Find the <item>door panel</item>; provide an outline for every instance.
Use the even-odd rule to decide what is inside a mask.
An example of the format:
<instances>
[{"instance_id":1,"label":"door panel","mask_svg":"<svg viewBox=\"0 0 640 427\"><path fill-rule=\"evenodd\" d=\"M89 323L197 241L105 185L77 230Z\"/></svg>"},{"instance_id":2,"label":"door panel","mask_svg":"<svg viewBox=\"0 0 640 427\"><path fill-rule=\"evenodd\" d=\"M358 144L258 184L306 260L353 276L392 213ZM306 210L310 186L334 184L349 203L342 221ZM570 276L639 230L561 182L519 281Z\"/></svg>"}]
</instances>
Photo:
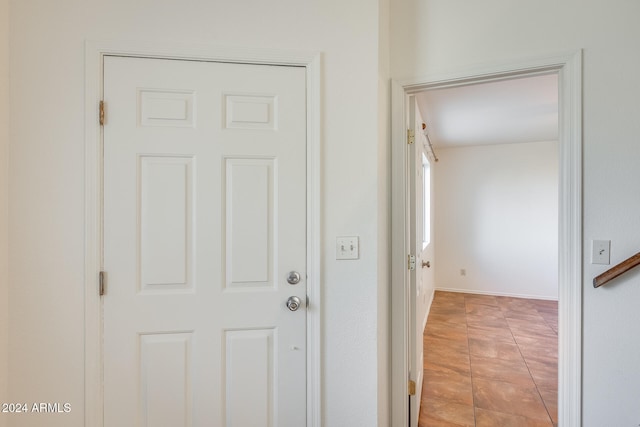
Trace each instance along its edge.
<instances>
[{"instance_id":1,"label":"door panel","mask_svg":"<svg viewBox=\"0 0 640 427\"><path fill-rule=\"evenodd\" d=\"M104 299L104 426L229 426L303 426L306 421L306 307L291 312L284 304L291 295L306 300L306 78L304 68L118 57L104 58L104 93L107 117L104 129L104 268L107 273L107 287ZM285 282L289 271L299 271L303 280L294 286Z\"/></svg>"},{"instance_id":2,"label":"door panel","mask_svg":"<svg viewBox=\"0 0 640 427\"><path fill-rule=\"evenodd\" d=\"M273 274L274 270L273 261L275 192L274 184L275 159L255 159L229 158L225 160L226 178L226 214L225 219L227 271L227 285L228 289L252 287L275 287ZM252 268L246 268L246 254L253 254Z\"/></svg>"},{"instance_id":3,"label":"door panel","mask_svg":"<svg viewBox=\"0 0 640 427\"><path fill-rule=\"evenodd\" d=\"M274 372L274 344L277 339L275 329L263 329L259 330L245 330L225 331L226 365L225 375L226 381L225 397L227 417L225 422L230 426L271 426L278 425L274 419L273 404L273 398L276 394Z\"/></svg>"},{"instance_id":4,"label":"door panel","mask_svg":"<svg viewBox=\"0 0 640 427\"><path fill-rule=\"evenodd\" d=\"M192 346L192 333L156 333L139 335L140 359L140 388L141 424L152 426L182 426L191 424L192 407L191 396L193 389L190 359ZM170 406L165 402L171 402Z\"/></svg>"},{"instance_id":5,"label":"door panel","mask_svg":"<svg viewBox=\"0 0 640 427\"><path fill-rule=\"evenodd\" d=\"M186 289L192 286L192 271L191 266L193 251L190 246L194 243L192 218L193 208L193 157L179 157L139 156L140 179L137 198L140 202L140 273L141 277L140 290L144 291L155 290L160 291L170 289Z\"/></svg>"},{"instance_id":6,"label":"door panel","mask_svg":"<svg viewBox=\"0 0 640 427\"><path fill-rule=\"evenodd\" d=\"M418 114L415 99L411 97L409 103L408 127L414 135L414 143L409 146L407 159L408 165L407 169L408 173L409 193L408 197L409 205L409 235L407 241L409 245L406 251L416 257L415 268L409 272L409 290L407 298L409 334L408 347L409 379L415 382L415 393L409 397L410 408L409 419L409 427L417 427L420 409L423 374L422 347L422 339L420 335L419 316L420 266L419 252L417 248L421 240L420 235L421 225L419 219L421 182L418 176L420 170L418 166L419 151L417 142L419 129L416 123Z\"/></svg>"},{"instance_id":7,"label":"door panel","mask_svg":"<svg viewBox=\"0 0 640 427\"><path fill-rule=\"evenodd\" d=\"M426 148L426 138L422 127L423 121L414 98L409 99L408 118L408 125L415 135L414 143L408 148L409 216L409 246L408 251L416 256L416 269L410 272L410 288L408 305L409 309L409 362L410 378L416 382L416 394L410 397L410 427L418 427L422 388L424 380L424 353L423 334L429 307L434 292L433 279L433 247L430 237L432 226L430 203L431 192L429 187L425 192L425 184L431 186L430 167L425 167L425 160L428 166L428 156Z\"/></svg>"}]
</instances>

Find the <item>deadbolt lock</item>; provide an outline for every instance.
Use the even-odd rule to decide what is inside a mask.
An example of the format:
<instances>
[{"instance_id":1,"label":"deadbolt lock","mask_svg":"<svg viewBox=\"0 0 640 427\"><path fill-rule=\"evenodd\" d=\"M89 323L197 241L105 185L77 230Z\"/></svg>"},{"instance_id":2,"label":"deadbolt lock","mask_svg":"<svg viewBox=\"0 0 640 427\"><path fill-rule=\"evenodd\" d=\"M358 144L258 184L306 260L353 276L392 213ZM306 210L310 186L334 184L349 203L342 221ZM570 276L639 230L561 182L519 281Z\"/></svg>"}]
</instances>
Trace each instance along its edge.
<instances>
[{"instance_id":1,"label":"deadbolt lock","mask_svg":"<svg viewBox=\"0 0 640 427\"><path fill-rule=\"evenodd\" d=\"M292 285L298 284L300 282L301 278L300 274L299 273L295 271L291 271L288 275L287 278L287 282Z\"/></svg>"}]
</instances>

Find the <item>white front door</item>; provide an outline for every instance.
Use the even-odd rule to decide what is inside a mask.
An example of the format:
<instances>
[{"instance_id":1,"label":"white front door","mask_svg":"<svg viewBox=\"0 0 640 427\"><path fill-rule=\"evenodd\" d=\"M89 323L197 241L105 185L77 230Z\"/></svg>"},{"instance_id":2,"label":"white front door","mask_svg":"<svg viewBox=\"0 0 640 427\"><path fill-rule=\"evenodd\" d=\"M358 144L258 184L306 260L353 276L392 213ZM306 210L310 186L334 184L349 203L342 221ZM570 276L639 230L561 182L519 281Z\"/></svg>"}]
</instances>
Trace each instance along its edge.
<instances>
[{"instance_id":1,"label":"white front door","mask_svg":"<svg viewBox=\"0 0 640 427\"><path fill-rule=\"evenodd\" d=\"M122 57L104 57L104 98L107 112L104 133L104 269L106 273L106 292L103 298L104 320L104 426L109 427L140 426L159 427L206 426L245 427L300 427L306 424L306 81L305 68ZM298 298L301 306L294 312L285 305L290 296ZM288 284L289 272L299 273L299 283Z\"/></svg>"}]
</instances>

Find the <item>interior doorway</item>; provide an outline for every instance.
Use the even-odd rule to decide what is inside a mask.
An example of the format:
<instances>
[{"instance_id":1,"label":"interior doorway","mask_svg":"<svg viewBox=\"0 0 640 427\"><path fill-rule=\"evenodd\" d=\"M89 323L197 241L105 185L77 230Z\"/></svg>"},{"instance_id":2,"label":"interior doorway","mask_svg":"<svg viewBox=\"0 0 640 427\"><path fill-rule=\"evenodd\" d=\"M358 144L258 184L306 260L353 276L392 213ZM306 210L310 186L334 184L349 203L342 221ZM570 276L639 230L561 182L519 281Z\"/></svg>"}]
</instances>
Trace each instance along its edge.
<instances>
[{"instance_id":1,"label":"interior doorway","mask_svg":"<svg viewBox=\"0 0 640 427\"><path fill-rule=\"evenodd\" d=\"M411 426L425 427L435 420L458 421L464 413L464 423L503 423L518 419L557 420L558 178L558 73L554 72L454 87L429 89L412 95L415 105L414 118L416 133L411 152L427 153L434 163L430 171L409 168L417 189L423 184L427 172L433 172L432 211L426 213L424 191L410 192L415 201L410 205L417 219L433 217L434 238L428 245L432 269L416 268L415 319L417 351L411 351L411 373L419 369L423 375L416 375L416 393L411 399ZM425 247L413 231L411 237L420 241L416 248L416 265L424 265ZM411 227L415 223L418 236L422 236L422 223L410 217Z\"/></svg>"},{"instance_id":2,"label":"interior doorway","mask_svg":"<svg viewBox=\"0 0 640 427\"><path fill-rule=\"evenodd\" d=\"M581 295L581 250L582 246L581 223L581 111L581 52L570 55L545 58L512 64L495 66L488 70L452 74L449 78L424 79L402 84L394 82L392 86L392 129L393 133L392 156L392 234L393 238L392 247L392 328L393 332L392 353L392 416L394 425L407 425L409 421L407 411L409 398L405 391L409 382L407 351L410 346L410 321L406 315L410 299L406 261L409 248L407 233L409 227L407 214L408 204L407 196L406 159L407 146L403 139L406 134L407 110L407 97L428 89L452 87L542 74L557 73L559 89L559 221L558 226L559 268L558 272L559 326L561 333L559 365L559 422L563 425L580 425Z\"/></svg>"},{"instance_id":3,"label":"interior doorway","mask_svg":"<svg viewBox=\"0 0 640 427\"><path fill-rule=\"evenodd\" d=\"M447 88L429 89L415 94L418 118L425 124L425 131L440 161L434 164L434 192L435 239L437 288L441 290L528 298L557 300L558 228L558 78L557 72Z\"/></svg>"}]
</instances>

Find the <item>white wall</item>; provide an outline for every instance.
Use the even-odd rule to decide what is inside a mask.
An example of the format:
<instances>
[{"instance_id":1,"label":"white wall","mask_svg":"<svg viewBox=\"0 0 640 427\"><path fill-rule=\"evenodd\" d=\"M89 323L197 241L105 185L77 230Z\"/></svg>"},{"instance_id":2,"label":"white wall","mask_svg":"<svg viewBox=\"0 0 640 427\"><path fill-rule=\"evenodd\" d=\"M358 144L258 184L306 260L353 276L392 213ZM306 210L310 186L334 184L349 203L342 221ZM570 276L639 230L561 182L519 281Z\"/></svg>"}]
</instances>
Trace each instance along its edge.
<instances>
[{"instance_id":1,"label":"white wall","mask_svg":"<svg viewBox=\"0 0 640 427\"><path fill-rule=\"evenodd\" d=\"M388 243L387 212L378 213L388 197L387 181L380 178L378 167L387 164L387 151L379 134L389 126L376 126L388 95L379 93L388 73L388 59L380 62L378 49L380 28L378 3L365 0L344 1L332 0L300 2L296 0L224 2L197 0L188 2L132 0L12 0L11 5L11 106L13 114L11 147L10 216L11 255L10 290L11 301L9 362L12 400L71 402L72 414L46 418L47 426L79 427L83 425L83 247L84 93L84 40L146 40L260 48L298 49L322 52L322 207L323 399L324 424L328 426L370 426L385 425L385 409L379 409L376 402L385 403L386 369L387 312L388 269L384 264ZM335 237L341 235L360 235L361 253L358 261L335 261ZM29 415L19 418L19 426L42 426L43 418Z\"/></svg>"},{"instance_id":2,"label":"white wall","mask_svg":"<svg viewBox=\"0 0 640 427\"><path fill-rule=\"evenodd\" d=\"M621 0L606 2L595 0L540 1L527 3L504 0L488 0L480 2L462 2L446 0L397 0L392 10L391 76L398 79L471 69L478 66L567 50L583 49L583 121L584 242L583 325L583 426L588 427L638 425L640 421L640 406L636 403L640 392L640 370L637 363L640 358L640 324L637 313L637 303L640 299L640 269L630 273L605 288L593 289L591 279L608 267L589 264L590 239L612 239L612 262L616 263L640 251L640 200L634 187L640 180L640 142L640 104L636 101L640 95L637 76L640 72L640 53L637 48L640 30L636 20L640 13L640 2Z\"/></svg>"},{"instance_id":3,"label":"white wall","mask_svg":"<svg viewBox=\"0 0 640 427\"><path fill-rule=\"evenodd\" d=\"M8 380L8 308L8 185L8 170L9 166L8 157L9 129L9 0L0 0L0 402L7 402ZM0 414L0 427L5 427L7 418L4 414Z\"/></svg>"},{"instance_id":4,"label":"white wall","mask_svg":"<svg viewBox=\"0 0 640 427\"><path fill-rule=\"evenodd\" d=\"M436 223L436 284L439 289L549 299L558 299L558 142L538 142L438 149L439 162L435 166L435 181L437 196L434 203ZM460 275L463 268L467 274Z\"/></svg>"}]
</instances>

